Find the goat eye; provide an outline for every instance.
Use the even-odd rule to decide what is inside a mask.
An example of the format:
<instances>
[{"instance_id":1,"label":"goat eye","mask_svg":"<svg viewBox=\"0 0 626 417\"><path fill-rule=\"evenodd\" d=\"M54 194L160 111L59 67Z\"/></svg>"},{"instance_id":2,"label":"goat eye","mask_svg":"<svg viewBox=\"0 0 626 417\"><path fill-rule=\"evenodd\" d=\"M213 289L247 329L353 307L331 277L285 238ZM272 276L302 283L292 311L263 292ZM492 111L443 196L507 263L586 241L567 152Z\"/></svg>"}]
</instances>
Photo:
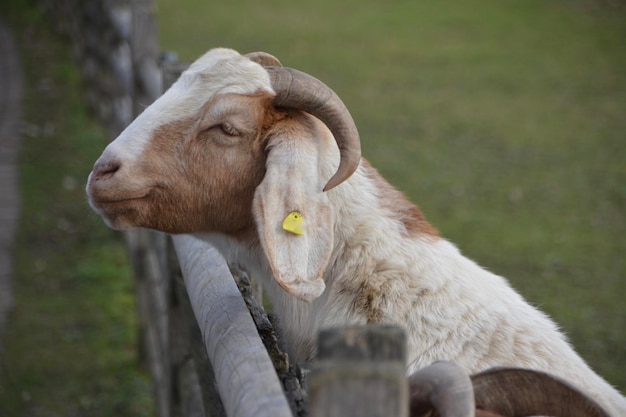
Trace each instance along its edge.
<instances>
[{"instance_id":1,"label":"goat eye","mask_svg":"<svg viewBox=\"0 0 626 417\"><path fill-rule=\"evenodd\" d=\"M237 136L239 135L239 131L235 128L234 128L232 124L226 122L222 124L221 123L220 127L222 131L226 134L230 136Z\"/></svg>"}]
</instances>

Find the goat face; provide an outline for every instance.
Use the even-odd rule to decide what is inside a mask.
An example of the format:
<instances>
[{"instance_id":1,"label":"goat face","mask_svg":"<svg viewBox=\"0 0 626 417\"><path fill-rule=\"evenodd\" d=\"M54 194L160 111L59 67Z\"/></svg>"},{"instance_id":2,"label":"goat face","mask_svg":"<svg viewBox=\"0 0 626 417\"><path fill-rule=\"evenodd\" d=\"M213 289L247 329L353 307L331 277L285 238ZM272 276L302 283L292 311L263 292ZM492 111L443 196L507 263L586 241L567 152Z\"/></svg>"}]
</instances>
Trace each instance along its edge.
<instances>
[{"instance_id":1,"label":"goat face","mask_svg":"<svg viewBox=\"0 0 626 417\"><path fill-rule=\"evenodd\" d=\"M259 66L231 51L217 50L195 62L171 89L143 112L117 139L110 144L95 164L88 181L87 191L91 205L111 227L118 229L139 226L174 233L205 231L218 231L232 233L244 230L250 223L249 213L254 189L263 177L264 157L262 132L265 118L269 116L273 93L267 73Z\"/></svg>"},{"instance_id":2,"label":"goat face","mask_svg":"<svg viewBox=\"0 0 626 417\"><path fill-rule=\"evenodd\" d=\"M110 144L96 162L88 180L87 192L91 206L112 228L146 227L170 233L218 232L238 238L259 238L274 275L281 286L301 298L310 299L320 294L324 286L321 276L332 250L332 214L321 181L319 163L320 151L334 135L341 156L337 170L324 189L335 187L352 174L360 162L360 149L356 127L343 103L327 86L307 75L281 66L275 58L263 53L243 56L232 50L217 49L209 52L193 64L165 94L149 107ZM289 211L306 209L308 236L298 239L282 230L280 225ZM315 116L329 128L324 127L308 114Z\"/></svg>"},{"instance_id":3,"label":"goat face","mask_svg":"<svg viewBox=\"0 0 626 417\"><path fill-rule=\"evenodd\" d=\"M88 181L88 193L91 205L111 227L119 229L136 226L155 229L170 233L183 233L205 231L236 233L244 231L251 226L251 206L254 190L263 177L265 167L263 125L271 100L268 93L251 96L232 94L220 95L210 100L200 110L185 118L160 124L155 120L137 119L135 123L150 123L156 127L150 131L136 134L132 126L108 147L96 163ZM141 134L148 135L148 139L135 159L119 141L142 140Z\"/></svg>"}]
</instances>

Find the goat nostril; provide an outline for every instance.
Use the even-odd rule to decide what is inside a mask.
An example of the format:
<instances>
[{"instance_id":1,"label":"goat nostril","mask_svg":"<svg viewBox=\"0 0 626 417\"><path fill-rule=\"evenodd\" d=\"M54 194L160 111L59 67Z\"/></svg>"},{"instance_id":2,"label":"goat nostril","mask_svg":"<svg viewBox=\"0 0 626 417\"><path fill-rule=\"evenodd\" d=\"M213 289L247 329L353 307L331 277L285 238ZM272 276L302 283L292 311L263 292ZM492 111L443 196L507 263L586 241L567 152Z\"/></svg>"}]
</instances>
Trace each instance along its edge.
<instances>
[{"instance_id":1,"label":"goat nostril","mask_svg":"<svg viewBox=\"0 0 626 417\"><path fill-rule=\"evenodd\" d=\"M109 162L104 162L98 163L94 166L93 173L93 178L96 180L110 179L121 167L121 163L117 161L111 161Z\"/></svg>"}]
</instances>

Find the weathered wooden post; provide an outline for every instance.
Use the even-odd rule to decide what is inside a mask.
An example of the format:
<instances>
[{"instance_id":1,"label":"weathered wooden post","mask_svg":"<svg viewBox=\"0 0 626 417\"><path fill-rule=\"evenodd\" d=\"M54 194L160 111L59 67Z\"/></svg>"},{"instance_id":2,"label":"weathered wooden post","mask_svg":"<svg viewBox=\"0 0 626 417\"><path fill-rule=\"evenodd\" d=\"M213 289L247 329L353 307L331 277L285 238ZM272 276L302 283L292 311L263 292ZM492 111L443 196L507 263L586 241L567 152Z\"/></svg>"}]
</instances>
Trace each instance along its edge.
<instances>
[{"instance_id":1,"label":"weathered wooden post","mask_svg":"<svg viewBox=\"0 0 626 417\"><path fill-rule=\"evenodd\" d=\"M169 417L171 406L171 370L169 364L169 343L168 334L169 330L168 303L170 291L169 278L166 274L167 269L167 238L164 234L152 231L138 229L126 232L126 238L131 256L135 279L138 308L138 315L140 330L140 349L146 360L152 377L156 403L156 409L158 417ZM163 89L161 72L159 66L160 52L156 20L156 0L129 0L131 13L130 52L132 63L133 85L133 116L135 117L162 94Z\"/></svg>"},{"instance_id":2,"label":"weathered wooden post","mask_svg":"<svg viewBox=\"0 0 626 417\"><path fill-rule=\"evenodd\" d=\"M371 417L408 417L408 386L405 372L406 352L405 334L401 328L393 326L355 326L325 330L320 333L318 347L318 358L308 378L308 386L311 417L343 417L348 416Z\"/></svg>"}]
</instances>

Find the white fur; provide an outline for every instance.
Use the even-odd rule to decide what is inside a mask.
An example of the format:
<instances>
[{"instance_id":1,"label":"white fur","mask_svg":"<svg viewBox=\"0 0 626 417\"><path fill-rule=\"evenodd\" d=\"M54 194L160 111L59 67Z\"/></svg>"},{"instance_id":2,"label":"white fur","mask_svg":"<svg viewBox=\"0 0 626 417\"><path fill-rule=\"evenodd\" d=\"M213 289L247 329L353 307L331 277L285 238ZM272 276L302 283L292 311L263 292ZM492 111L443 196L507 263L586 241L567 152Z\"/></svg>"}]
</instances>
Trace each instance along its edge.
<instances>
[{"instance_id":1,"label":"white fur","mask_svg":"<svg viewBox=\"0 0 626 417\"><path fill-rule=\"evenodd\" d=\"M426 235L411 238L403 236L403 226L393 218L378 198L376 186L365 172L366 168L362 165L347 182L327 193L333 210L335 243L329 264L324 274L326 290L320 297L309 303L292 296L277 285L264 254L223 235L207 234L199 236L215 245L229 262L245 266L253 276L261 280L281 321L288 343L290 357L297 362L311 360L315 354L315 338L321 328L350 324L366 324L368 320L353 309L354 294L339 293L340 283L371 281L382 285L388 302L384 306L384 322L404 325L407 330L409 373L439 360L453 360L471 374L495 366L513 366L543 370L566 379L590 394L614 416L626 415L626 399L587 366L571 347L554 322L543 313L531 306L513 290L505 279L489 272L462 255L454 245L445 240ZM321 162L319 183L323 183L335 170L336 150L319 158ZM329 132L324 140L332 143Z\"/></svg>"}]
</instances>

